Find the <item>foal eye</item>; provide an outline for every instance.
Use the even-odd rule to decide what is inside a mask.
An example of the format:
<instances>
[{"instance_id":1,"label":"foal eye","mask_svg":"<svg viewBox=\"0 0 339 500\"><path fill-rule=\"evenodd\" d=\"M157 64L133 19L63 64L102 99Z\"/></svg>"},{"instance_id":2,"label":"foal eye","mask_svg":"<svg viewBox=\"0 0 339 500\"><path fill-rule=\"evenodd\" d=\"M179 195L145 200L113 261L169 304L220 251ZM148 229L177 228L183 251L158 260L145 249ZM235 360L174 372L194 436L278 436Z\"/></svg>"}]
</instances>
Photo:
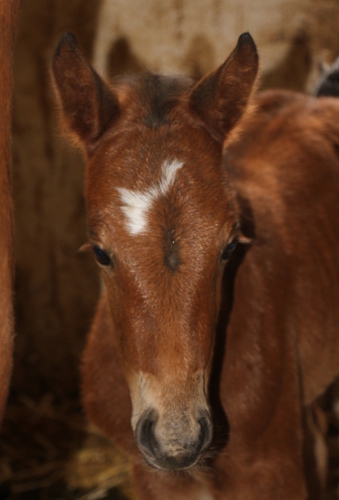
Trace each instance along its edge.
<instances>
[{"instance_id":1,"label":"foal eye","mask_svg":"<svg viewBox=\"0 0 339 500\"><path fill-rule=\"evenodd\" d=\"M104 251L98 246L97 245L93 245L92 247L94 255L98 263L103 266L108 266L112 265L112 261L108 254Z\"/></svg>"},{"instance_id":2,"label":"foal eye","mask_svg":"<svg viewBox=\"0 0 339 500\"><path fill-rule=\"evenodd\" d=\"M221 260L224 261L226 261L230 256L236 247L238 242L236 238L229 243L229 244L224 250L221 256Z\"/></svg>"}]
</instances>

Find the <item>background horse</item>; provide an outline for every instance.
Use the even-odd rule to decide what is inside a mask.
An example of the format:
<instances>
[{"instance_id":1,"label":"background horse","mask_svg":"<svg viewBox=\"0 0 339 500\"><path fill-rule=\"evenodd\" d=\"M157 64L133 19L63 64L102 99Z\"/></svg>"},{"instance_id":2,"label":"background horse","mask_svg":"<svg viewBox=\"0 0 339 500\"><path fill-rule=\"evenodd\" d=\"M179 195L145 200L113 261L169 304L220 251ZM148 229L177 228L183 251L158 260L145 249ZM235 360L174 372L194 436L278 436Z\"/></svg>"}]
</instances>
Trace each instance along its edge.
<instances>
[{"instance_id":1,"label":"background horse","mask_svg":"<svg viewBox=\"0 0 339 500\"><path fill-rule=\"evenodd\" d=\"M338 126L339 103L330 99L317 99L287 92L274 91L252 97L259 62L255 45L249 34L244 34L224 64L195 84L189 79L163 77L151 74L117 81L108 86L82 58L71 35L62 37L53 60L53 75L65 126L84 148L88 161L85 190L89 228L89 244L102 271L105 284L84 355L83 378L83 400L89 416L130 454L133 462L135 487L140 498L230 498L234 499L307 498L304 452L306 417L313 402L320 396L339 371L339 344L337 337L339 286L339 240L337 200L339 195Z\"/></svg>"},{"instance_id":2,"label":"background horse","mask_svg":"<svg viewBox=\"0 0 339 500\"><path fill-rule=\"evenodd\" d=\"M10 179L11 149L11 113L12 91L12 63L14 39L18 22L20 1L3 0L0 5L1 42L0 47L0 106L1 126L0 141L0 192L1 196L0 207L0 226L1 230L0 247L0 275L1 279L0 292L0 421L2 417L6 400L12 367L13 334L13 231L11 186Z\"/></svg>"}]
</instances>

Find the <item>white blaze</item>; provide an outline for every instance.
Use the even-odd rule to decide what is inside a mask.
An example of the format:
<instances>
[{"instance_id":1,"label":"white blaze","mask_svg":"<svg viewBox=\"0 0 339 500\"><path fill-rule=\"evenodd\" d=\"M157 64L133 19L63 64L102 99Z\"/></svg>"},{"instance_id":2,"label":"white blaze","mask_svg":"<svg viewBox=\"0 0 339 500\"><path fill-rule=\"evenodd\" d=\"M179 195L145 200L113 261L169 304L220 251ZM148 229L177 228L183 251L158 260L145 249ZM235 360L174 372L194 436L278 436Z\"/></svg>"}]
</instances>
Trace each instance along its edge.
<instances>
[{"instance_id":1,"label":"white blaze","mask_svg":"<svg viewBox=\"0 0 339 500\"><path fill-rule=\"evenodd\" d=\"M169 161L167 160L162 164L161 177L159 184L148 189L150 190L141 191L124 188L118 188L118 192L120 193L122 204L122 210L127 219L127 225L128 229L132 235L140 234L147 229L147 215L154 201L160 197L166 195L173 184L178 170L182 168L183 164L184 163L177 160Z\"/></svg>"},{"instance_id":2,"label":"white blaze","mask_svg":"<svg viewBox=\"0 0 339 500\"><path fill-rule=\"evenodd\" d=\"M173 185L177 171L183 166L183 162L179 162L178 160L174 160L170 163L167 159L162 166L162 175L160 183L158 189L162 195L166 195L170 187Z\"/></svg>"}]
</instances>

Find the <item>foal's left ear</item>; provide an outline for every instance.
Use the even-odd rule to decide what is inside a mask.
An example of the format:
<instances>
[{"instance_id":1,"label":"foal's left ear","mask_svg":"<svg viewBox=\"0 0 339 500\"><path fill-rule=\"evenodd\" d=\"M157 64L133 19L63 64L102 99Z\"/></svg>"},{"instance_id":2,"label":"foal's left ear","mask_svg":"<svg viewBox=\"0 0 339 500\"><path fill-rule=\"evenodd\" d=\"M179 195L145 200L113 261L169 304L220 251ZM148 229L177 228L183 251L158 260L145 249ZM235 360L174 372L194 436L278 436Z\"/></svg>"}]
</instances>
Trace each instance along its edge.
<instances>
[{"instance_id":1,"label":"foal's left ear","mask_svg":"<svg viewBox=\"0 0 339 500\"><path fill-rule=\"evenodd\" d=\"M109 126L120 114L118 99L96 72L85 60L78 49L74 36L70 33L65 33L61 39L55 52L52 65L52 75L54 79L56 92L60 105L63 119L69 131L73 133L89 151L93 148L98 140Z\"/></svg>"},{"instance_id":2,"label":"foal's left ear","mask_svg":"<svg viewBox=\"0 0 339 500\"><path fill-rule=\"evenodd\" d=\"M258 70L258 56L256 46L252 38L249 33L245 33L240 36L236 47L226 61L216 70L204 77L195 85L190 96L190 106L193 111L199 115L208 130L217 141L223 142L226 137L245 111L256 77Z\"/></svg>"}]
</instances>

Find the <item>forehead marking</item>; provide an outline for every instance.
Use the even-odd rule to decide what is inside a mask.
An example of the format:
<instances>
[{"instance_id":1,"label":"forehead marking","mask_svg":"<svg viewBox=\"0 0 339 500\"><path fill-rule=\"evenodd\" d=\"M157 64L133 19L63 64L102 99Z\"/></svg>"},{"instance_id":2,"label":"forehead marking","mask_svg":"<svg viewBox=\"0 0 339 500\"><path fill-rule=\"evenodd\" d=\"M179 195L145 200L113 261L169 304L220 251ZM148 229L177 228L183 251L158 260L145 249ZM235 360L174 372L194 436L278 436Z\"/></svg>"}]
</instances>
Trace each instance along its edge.
<instances>
[{"instance_id":1,"label":"forehead marking","mask_svg":"<svg viewBox=\"0 0 339 500\"><path fill-rule=\"evenodd\" d=\"M147 215L154 201L160 197L166 195L173 184L177 173L182 167L185 164L175 159L171 162L166 159L162 165L160 182L156 186L152 186L147 190L141 191L124 188L117 188L121 198L122 204L122 210L127 219L127 228L132 235L136 235L144 232L147 228Z\"/></svg>"}]
</instances>

